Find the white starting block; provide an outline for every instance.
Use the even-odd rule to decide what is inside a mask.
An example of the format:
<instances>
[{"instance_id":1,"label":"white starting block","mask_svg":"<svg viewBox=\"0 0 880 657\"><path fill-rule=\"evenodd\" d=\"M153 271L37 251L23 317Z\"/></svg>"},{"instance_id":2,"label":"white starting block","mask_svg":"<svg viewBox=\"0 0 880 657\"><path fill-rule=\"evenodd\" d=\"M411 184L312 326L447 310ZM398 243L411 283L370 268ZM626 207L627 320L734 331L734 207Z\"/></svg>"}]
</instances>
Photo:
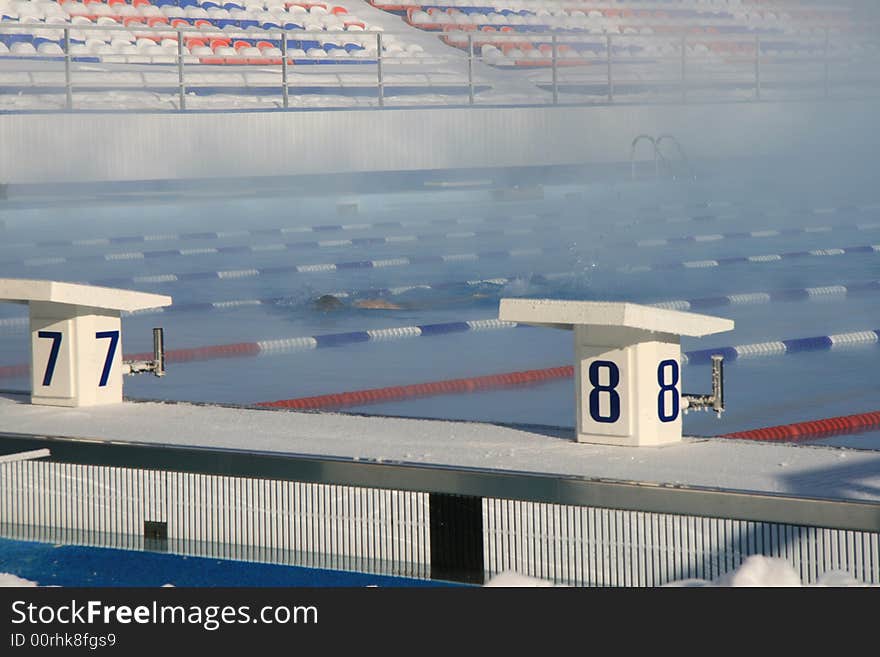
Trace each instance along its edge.
<instances>
[{"instance_id":1,"label":"white starting block","mask_svg":"<svg viewBox=\"0 0 880 657\"><path fill-rule=\"evenodd\" d=\"M681 441L681 414L689 401L681 394L680 336L699 337L734 329L734 322L728 319L621 302L599 302L529 299L501 299L499 314L501 320L575 331L575 372L577 408L577 441L630 446L651 446Z\"/></svg>"},{"instance_id":2,"label":"white starting block","mask_svg":"<svg viewBox=\"0 0 880 657\"><path fill-rule=\"evenodd\" d=\"M43 280L0 279L0 302L28 304L30 317L32 404L78 407L118 403L122 401L122 378L123 372L120 311L132 311L171 305L172 299L167 296L102 287Z\"/></svg>"}]
</instances>

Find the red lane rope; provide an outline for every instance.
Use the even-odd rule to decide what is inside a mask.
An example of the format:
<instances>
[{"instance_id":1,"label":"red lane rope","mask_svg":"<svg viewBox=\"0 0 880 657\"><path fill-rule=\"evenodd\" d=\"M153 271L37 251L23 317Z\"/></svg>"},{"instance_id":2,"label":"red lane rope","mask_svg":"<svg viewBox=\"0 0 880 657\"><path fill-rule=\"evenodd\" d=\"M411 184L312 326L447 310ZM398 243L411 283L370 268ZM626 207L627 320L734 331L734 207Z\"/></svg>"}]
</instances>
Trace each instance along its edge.
<instances>
[{"instance_id":1,"label":"red lane rope","mask_svg":"<svg viewBox=\"0 0 880 657\"><path fill-rule=\"evenodd\" d=\"M259 355L261 350L257 342L237 343L168 350L165 355L166 362L185 362L223 358L246 357ZM127 355L123 357L128 360L149 360L153 359L153 352Z\"/></svg>"},{"instance_id":2,"label":"red lane rope","mask_svg":"<svg viewBox=\"0 0 880 657\"><path fill-rule=\"evenodd\" d=\"M0 378L5 377L15 377L28 375L30 371L30 366L27 364L20 364L18 365L0 366Z\"/></svg>"},{"instance_id":3,"label":"red lane rope","mask_svg":"<svg viewBox=\"0 0 880 657\"><path fill-rule=\"evenodd\" d=\"M858 433L867 429L880 426L880 411L828 418L792 424L782 425L726 434L718 437L763 441L788 441L822 437L832 435L842 435Z\"/></svg>"},{"instance_id":4,"label":"red lane rope","mask_svg":"<svg viewBox=\"0 0 880 657\"><path fill-rule=\"evenodd\" d=\"M175 349L166 351L165 360L170 363L181 362L187 362L225 358L249 357L258 356L262 352L256 342L204 346L202 347ZM8 378L28 375L31 367L27 364L18 364L16 365L0 366L0 378ZM124 354L123 359L128 360L153 360L153 352L145 352L133 354Z\"/></svg>"},{"instance_id":5,"label":"red lane rope","mask_svg":"<svg viewBox=\"0 0 880 657\"><path fill-rule=\"evenodd\" d=\"M301 398L256 403L257 406L306 410L331 409L447 394L455 394L528 385L566 378L573 377L573 366L563 366L551 368L503 373L483 376L363 390Z\"/></svg>"}]
</instances>

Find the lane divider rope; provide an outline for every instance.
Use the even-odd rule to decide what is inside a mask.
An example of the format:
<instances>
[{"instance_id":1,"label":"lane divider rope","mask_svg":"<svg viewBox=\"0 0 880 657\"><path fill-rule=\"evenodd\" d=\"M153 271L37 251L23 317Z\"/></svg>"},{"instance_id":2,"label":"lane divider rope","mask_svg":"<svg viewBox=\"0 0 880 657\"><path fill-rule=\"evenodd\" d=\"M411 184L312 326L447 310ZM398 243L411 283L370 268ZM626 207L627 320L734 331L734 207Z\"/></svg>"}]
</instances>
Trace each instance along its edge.
<instances>
[{"instance_id":1,"label":"lane divider rope","mask_svg":"<svg viewBox=\"0 0 880 657\"><path fill-rule=\"evenodd\" d=\"M880 245L859 245L847 247L819 249L775 254L766 254L747 256L735 256L722 258L651 264L639 266L628 266L620 267L615 270L619 273L629 274L680 269L705 269L740 264L752 264L772 262L810 257L825 257L857 255L877 253L880 249Z\"/></svg>"},{"instance_id":2,"label":"lane divider rope","mask_svg":"<svg viewBox=\"0 0 880 657\"><path fill-rule=\"evenodd\" d=\"M860 433L880 426L880 411L870 412L783 425L755 429L725 434L717 437L761 441L794 441L819 438L837 435L847 435Z\"/></svg>"},{"instance_id":3,"label":"lane divider rope","mask_svg":"<svg viewBox=\"0 0 880 657\"><path fill-rule=\"evenodd\" d=\"M349 332L205 346L167 350L166 362L186 362L239 357L250 357L269 354L276 355L321 348L339 347L364 342L374 342L421 337L436 337L450 334L513 328L531 328L527 326L492 318L485 319ZM864 346L877 343L880 329L871 329L844 333L720 347L684 352L681 359L682 364L701 365L711 363L711 354L721 354L729 361L745 358L754 358ZM28 365L0 366L0 377L21 376L29 371ZM152 358L151 352L124 356L131 360L146 360Z\"/></svg>"},{"instance_id":4,"label":"lane divider rope","mask_svg":"<svg viewBox=\"0 0 880 657\"><path fill-rule=\"evenodd\" d=\"M72 256L54 256L32 257L0 263L0 267L44 267L64 264L98 262L139 262L143 260L210 255L239 255L284 251L384 245L431 241L509 237L577 230L583 230L583 226L562 226L544 223L536 227L431 233L338 239L178 249L164 249L152 251L133 251ZM827 226L809 226L805 227L691 235L652 239L620 241L609 246L621 248L641 248L665 246L692 246L724 240L795 236L846 230L880 230L880 222ZM314 232L315 226L299 229L266 229L259 231L244 230L208 233L185 233L181 235L151 235L103 240L112 243L120 243L164 237L186 239L220 239L224 237L245 237L257 234L274 234L280 237L292 232ZM492 219L461 219L405 222L380 222L376 224L351 224L362 228L398 226L403 227L436 223L457 224L484 223ZM19 247L45 246L96 245L104 243L99 239L85 240L49 240ZM537 220L553 215L544 214L515 215L509 218L510 222ZM642 222L620 222L619 227L637 225ZM328 228L344 228L345 225L332 225Z\"/></svg>"},{"instance_id":5,"label":"lane divider rope","mask_svg":"<svg viewBox=\"0 0 880 657\"><path fill-rule=\"evenodd\" d=\"M561 211L550 210L537 213L527 213L510 217L500 216L468 217L410 221L383 221L367 223L321 224L308 226L278 227L224 231L199 231L179 233L164 233L86 238L71 240L44 240L14 243L5 241L0 247L14 249L68 247L86 247L146 243L166 241L210 241L246 237L282 237L289 234L304 233L325 233L370 230L378 228L406 228L419 226L469 224L511 220L532 220L561 215ZM702 214L648 218L640 217L632 221L616 221L611 225L623 227L655 223L703 223L716 220L759 215L771 218L778 217L811 215L824 216L845 213L869 213L880 210L880 202L833 207L798 208L787 210L769 210L754 208L736 213ZM590 208L590 214L602 216L612 213L624 213L629 216L636 212L664 212L723 209L741 206L742 202L720 201L709 201L692 204L660 204L629 210L621 210L617 208Z\"/></svg>"},{"instance_id":6,"label":"lane divider rope","mask_svg":"<svg viewBox=\"0 0 880 657\"><path fill-rule=\"evenodd\" d=\"M99 279L90 283L96 285L117 286L127 284L152 284L215 279L222 280L233 280L270 275L296 273L322 273L346 270L371 269L459 263L522 257L531 257L550 254L565 250L565 247L548 247L487 251L483 252L439 255L407 256L386 259L353 261L334 263L323 263L303 265L286 265L244 269L180 273L156 274L131 277Z\"/></svg>"},{"instance_id":7,"label":"lane divider rope","mask_svg":"<svg viewBox=\"0 0 880 657\"><path fill-rule=\"evenodd\" d=\"M573 366L563 366L552 368L512 372L482 376L379 388L300 398L257 403L255 406L304 410L314 410L349 407L449 394L460 394L543 383L573 377Z\"/></svg>"},{"instance_id":8,"label":"lane divider rope","mask_svg":"<svg viewBox=\"0 0 880 657\"><path fill-rule=\"evenodd\" d=\"M155 259L212 255L243 256L272 252L302 251L338 248L403 244L431 241L448 241L503 237L518 237L536 234L560 232L574 228L552 225L543 225L538 227L512 228L401 235L291 242L278 242L258 244L144 251L135 251L69 256L51 256L33 257L0 263L0 267L42 267L67 264L98 262L138 262Z\"/></svg>"},{"instance_id":9,"label":"lane divider rope","mask_svg":"<svg viewBox=\"0 0 880 657\"><path fill-rule=\"evenodd\" d=\"M849 295L880 292L880 279L801 288L785 288L760 292L744 292L718 296L655 302L648 304L655 307L687 311L741 305L767 304L781 302L814 301L845 297ZM467 287L496 286L500 288L518 280L539 281L573 276L569 273L500 277L428 284L414 284L390 288L375 288L328 293L339 298L359 298L397 296L414 290L439 291ZM126 317L197 311L222 311L245 307L266 306L303 303L303 298L278 296L265 298L182 303L162 308L157 308L121 313ZM0 331L24 330L29 322L27 315L0 319Z\"/></svg>"},{"instance_id":10,"label":"lane divider rope","mask_svg":"<svg viewBox=\"0 0 880 657\"><path fill-rule=\"evenodd\" d=\"M270 252L385 245L417 242L510 237L577 230L583 230L583 226L565 226L544 223L535 227L381 236L344 239L335 239L210 247L121 252L85 255L32 257L0 263L0 267L42 267L75 263L104 262L138 262L144 260L211 255L230 255L237 256ZM880 229L880 222L872 222L829 226L817 226L707 234L617 242L609 246L623 248L639 248L669 246L690 246L725 240L796 236L845 230L865 230ZM276 232L280 238L296 229L267 229L262 231L243 230L212 233L194 233L182 234L183 239L195 236L240 237ZM35 244L43 245L98 244L101 240L46 241ZM384 226L406 226L430 224L435 222L380 222L376 224L362 224L363 227ZM488 219L453 219L436 222L457 224L482 223ZM538 220L549 215L513 215L508 221ZM116 244L141 238L145 241L162 235L116 238ZM640 222L620 223L620 227L639 224ZM315 227L306 227L298 232L309 232ZM19 245L23 248L35 245Z\"/></svg>"},{"instance_id":11,"label":"lane divider rope","mask_svg":"<svg viewBox=\"0 0 880 657\"><path fill-rule=\"evenodd\" d=\"M16 243L6 242L0 246L12 249L39 248L88 247L160 242L199 241L211 241L252 237L256 238L265 237L277 238L300 233L315 233L352 232L386 228L406 228L436 225L465 225L497 222L538 220L545 217L557 216L557 212L549 212L542 213L527 213L509 216L497 216L448 218L428 220L400 221L383 221L368 223L328 224L305 226L277 227L223 231L204 231L177 233L161 233L137 235L85 238L70 240L59 240L55 239Z\"/></svg>"},{"instance_id":12,"label":"lane divider rope","mask_svg":"<svg viewBox=\"0 0 880 657\"><path fill-rule=\"evenodd\" d=\"M560 379L573 377L573 366L554 367L448 380L379 388L299 398L262 402L256 405L283 408L311 410L350 407L422 397L464 393L510 387L534 385ZM858 345L876 344L880 338L880 329L824 336L790 339L778 341L699 350L682 353L682 364L703 365L711 363L711 355L720 353L728 360L831 350L837 347L848 347Z\"/></svg>"}]
</instances>

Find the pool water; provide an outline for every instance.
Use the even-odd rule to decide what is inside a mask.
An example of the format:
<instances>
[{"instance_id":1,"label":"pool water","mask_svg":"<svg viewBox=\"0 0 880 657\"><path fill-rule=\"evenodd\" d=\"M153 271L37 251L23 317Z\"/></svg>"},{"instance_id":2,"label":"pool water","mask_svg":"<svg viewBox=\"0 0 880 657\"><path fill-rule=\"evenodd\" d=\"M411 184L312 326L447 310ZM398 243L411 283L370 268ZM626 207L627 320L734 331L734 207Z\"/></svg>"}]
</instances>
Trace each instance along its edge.
<instances>
[{"instance_id":1,"label":"pool water","mask_svg":"<svg viewBox=\"0 0 880 657\"><path fill-rule=\"evenodd\" d=\"M98 283L171 295L178 310L125 318L125 353L150 351L152 326L164 326L167 349L312 336L375 329L497 318L500 297L523 296L650 303L811 287L863 284L880 279L880 254L870 249L855 253L791 256L769 261L727 263L724 259L880 244L880 199L869 173L829 166L781 173L769 163L705 166L695 180L567 180L543 186L543 199L499 202L489 190L421 190L334 196L295 196L278 187L251 194L178 192L150 197L110 193L63 202L20 197L0 210L0 277L44 278ZM127 377L125 391L129 397L242 404L571 364L571 333L519 327L373 342L255 357L170 363L166 378ZM711 435L878 409L880 385L875 375L880 348L872 345L830 351L738 360L726 366L726 412L720 420L709 414L690 414L683 419L686 434ZM880 328L880 293L868 290L858 294L831 294L820 300L738 304L699 311L736 320L734 332L683 341L684 351ZM574 382L565 380L533 387L442 396L354 407L346 411L407 416L573 426ZM0 365L19 364L28 347L23 325L0 324ZM684 366L684 391L709 392L709 369L704 366ZM876 435L827 438L828 443L876 448ZM380 298L398 309L355 308L353 300ZM334 310L316 308L314 299L333 293L343 302ZM27 389L27 378L5 378L0 388ZM720 259L716 267L680 267L676 263ZM0 319L23 316L20 307L2 306ZM295 271L292 266L330 265L319 271ZM206 303L250 302L211 309Z\"/></svg>"},{"instance_id":2,"label":"pool water","mask_svg":"<svg viewBox=\"0 0 880 657\"><path fill-rule=\"evenodd\" d=\"M0 538L0 573L8 572L42 586L83 587L158 587L169 585L180 587L354 587L377 586L387 587L432 586L447 586L451 584L439 581L368 573L190 556L158 552L148 552L87 546L56 544Z\"/></svg>"}]
</instances>

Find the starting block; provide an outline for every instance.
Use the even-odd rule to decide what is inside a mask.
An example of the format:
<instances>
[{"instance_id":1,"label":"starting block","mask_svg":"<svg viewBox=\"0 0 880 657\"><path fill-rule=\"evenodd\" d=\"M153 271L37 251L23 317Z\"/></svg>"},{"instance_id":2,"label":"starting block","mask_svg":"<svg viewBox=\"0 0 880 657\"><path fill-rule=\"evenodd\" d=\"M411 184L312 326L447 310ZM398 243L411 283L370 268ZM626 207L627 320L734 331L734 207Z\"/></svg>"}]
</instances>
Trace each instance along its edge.
<instances>
[{"instance_id":1,"label":"starting block","mask_svg":"<svg viewBox=\"0 0 880 657\"><path fill-rule=\"evenodd\" d=\"M673 443L681 440L681 416L689 397L681 394L680 336L699 337L734 329L734 322L729 319L622 302L601 302L534 299L501 299L499 314L501 320L573 331L575 343L575 369L577 417L577 441L628 446L647 446Z\"/></svg>"},{"instance_id":2,"label":"starting block","mask_svg":"<svg viewBox=\"0 0 880 657\"><path fill-rule=\"evenodd\" d=\"M167 306L172 303L172 297L133 291L45 280L0 279L0 302L28 304L31 339L31 356L32 404L79 407L118 403L122 402L122 377L125 367L122 361L121 312Z\"/></svg>"}]
</instances>

